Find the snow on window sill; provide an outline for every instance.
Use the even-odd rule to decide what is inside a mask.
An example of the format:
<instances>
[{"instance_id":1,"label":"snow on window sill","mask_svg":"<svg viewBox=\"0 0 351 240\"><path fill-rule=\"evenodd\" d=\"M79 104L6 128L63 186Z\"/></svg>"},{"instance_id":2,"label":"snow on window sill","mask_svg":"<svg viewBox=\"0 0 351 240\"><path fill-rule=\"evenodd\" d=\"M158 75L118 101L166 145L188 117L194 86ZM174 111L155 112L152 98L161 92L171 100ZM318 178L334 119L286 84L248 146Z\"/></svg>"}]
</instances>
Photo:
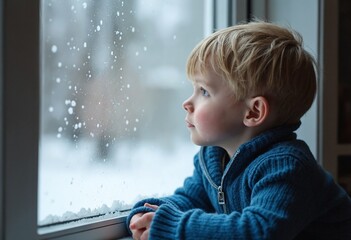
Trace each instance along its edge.
<instances>
[{"instance_id":1,"label":"snow on window sill","mask_svg":"<svg viewBox=\"0 0 351 240\"><path fill-rule=\"evenodd\" d=\"M54 238L65 239L65 236L70 236L75 235L79 236L79 239L87 239L82 237L85 233L92 237L94 231L97 235L98 230L102 232L106 235L106 238L111 238L111 236L118 237L127 237L128 233L125 226L126 216L128 215L128 211L124 212L120 212L104 214L99 216L84 218L73 221L65 222L61 223L49 224L45 226L39 226L38 231L40 239L52 239ZM105 239L104 237L99 239Z\"/></svg>"}]
</instances>

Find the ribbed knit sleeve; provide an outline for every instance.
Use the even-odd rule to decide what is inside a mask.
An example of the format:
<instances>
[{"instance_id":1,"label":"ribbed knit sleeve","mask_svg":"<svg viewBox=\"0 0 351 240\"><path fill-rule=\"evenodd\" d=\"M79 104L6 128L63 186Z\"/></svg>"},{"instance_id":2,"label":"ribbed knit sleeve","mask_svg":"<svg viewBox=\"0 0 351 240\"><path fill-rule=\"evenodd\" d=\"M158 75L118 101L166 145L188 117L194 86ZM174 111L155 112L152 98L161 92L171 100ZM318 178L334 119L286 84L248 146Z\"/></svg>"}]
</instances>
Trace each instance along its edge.
<instances>
[{"instance_id":1,"label":"ribbed knit sleeve","mask_svg":"<svg viewBox=\"0 0 351 240\"><path fill-rule=\"evenodd\" d=\"M184 212L180 211L169 206L164 205L159 208L157 212L157 217L155 213L155 216L154 216L149 235L150 240L151 239L160 239L165 240L170 239L179 239L181 238L176 238L177 233L177 229L179 225L180 220L184 214Z\"/></svg>"},{"instance_id":2,"label":"ribbed knit sleeve","mask_svg":"<svg viewBox=\"0 0 351 240\"><path fill-rule=\"evenodd\" d=\"M278 239L276 238L268 238L262 235L261 228L256 226L248 221L249 219L245 215L235 212L228 215L226 214L219 214L207 213L199 209L195 209L185 212L174 209L168 205L164 205L156 211L151 227L149 239L153 240L170 239L191 239L212 240L219 239L223 240L230 239Z\"/></svg>"},{"instance_id":3,"label":"ribbed knit sleeve","mask_svg":"<svg viewBox=\"0 0 351 240\"><path fill-rule=\"evenodd\" d=\"M149 237L153 240L169 239L212 239L210 240L219 239L233 239L232 233L235 227L230 220L228 215L222 214L212 214L206 213L202 210L198 209L194 209L186 212L182 212L173 208L167 204L158 209L154 217Z\"/></svg>"}]
</instances>

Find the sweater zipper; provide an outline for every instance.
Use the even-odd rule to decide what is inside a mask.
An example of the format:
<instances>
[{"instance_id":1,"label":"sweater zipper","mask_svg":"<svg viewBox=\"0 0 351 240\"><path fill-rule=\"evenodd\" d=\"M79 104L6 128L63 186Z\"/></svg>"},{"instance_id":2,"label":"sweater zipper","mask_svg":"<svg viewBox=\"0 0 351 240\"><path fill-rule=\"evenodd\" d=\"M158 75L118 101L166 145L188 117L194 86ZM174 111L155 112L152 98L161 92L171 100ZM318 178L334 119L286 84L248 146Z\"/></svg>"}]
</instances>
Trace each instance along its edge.
<instances>
[{"instance_id":1,"label":"sweater zipper","mask_svg":"<svg viewBox=\"0 0 351 240\"><path fill-rule=\"evenodd\" d=\"M217 196L218 204L223 207L222 208L224 213L227 213L227 209L225 199L225 193L223 189L223 187L224 179L233 161L240 151L238 150L233 157L233 158L230 162L230 166L227 166L222 176L220 186L217 185L211 178L207 168L205 165L203 157L203 152L201 152L200 157L200 165L205 175L211 186L217 189Z\"/></svg>"}]
</instances>

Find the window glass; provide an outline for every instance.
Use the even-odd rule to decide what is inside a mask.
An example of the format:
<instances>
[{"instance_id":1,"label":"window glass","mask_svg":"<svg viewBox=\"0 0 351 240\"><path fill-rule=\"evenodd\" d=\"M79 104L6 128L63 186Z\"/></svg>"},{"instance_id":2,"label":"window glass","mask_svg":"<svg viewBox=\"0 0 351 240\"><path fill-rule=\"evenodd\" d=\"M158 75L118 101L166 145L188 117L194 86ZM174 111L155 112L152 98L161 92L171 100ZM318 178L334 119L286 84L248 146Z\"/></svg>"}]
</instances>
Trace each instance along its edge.
<instances>
[{"instance_id":1,"label":"window glass","mask_svg":"<svg viewBox=\"0 0 351 240\"><path fill-rule=\"evenodd\" d=\"M169 194L182 184L185 177L190 175L193 169L192 160L197 148L191 142L184 122L185 112L182 108L182 102L191 94L192 88L185 75L185 65L188 54L195 45L203 36L204 26L204 1L200 0L98 0L41 0L41 113L39 155L39 185L38 224L42 226L63 221L114 211L121 211L127 209L141 197Z\"/></svg>"}]
</instances>

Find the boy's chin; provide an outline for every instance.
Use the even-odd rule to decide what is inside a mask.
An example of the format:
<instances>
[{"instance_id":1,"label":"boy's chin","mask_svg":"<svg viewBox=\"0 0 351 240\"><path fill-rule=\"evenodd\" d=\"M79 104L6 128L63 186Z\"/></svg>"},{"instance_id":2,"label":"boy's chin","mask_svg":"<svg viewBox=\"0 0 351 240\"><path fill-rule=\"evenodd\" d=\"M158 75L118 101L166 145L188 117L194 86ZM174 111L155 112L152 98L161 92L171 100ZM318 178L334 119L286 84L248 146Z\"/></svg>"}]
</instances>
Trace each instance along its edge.
<instances>
[{"instance_id":1,"label":"boy's chin","mask_svg":"<svg viewBox=\"0 0 351 240\"><path fill-rule=\"evenodd\" d=\"M212 144L207 143L209 142L204 141L201 139L196 138L192 136L191 135L191 140L195 145L202 146L208 146Z\"/></svg>"}]
</instances>

